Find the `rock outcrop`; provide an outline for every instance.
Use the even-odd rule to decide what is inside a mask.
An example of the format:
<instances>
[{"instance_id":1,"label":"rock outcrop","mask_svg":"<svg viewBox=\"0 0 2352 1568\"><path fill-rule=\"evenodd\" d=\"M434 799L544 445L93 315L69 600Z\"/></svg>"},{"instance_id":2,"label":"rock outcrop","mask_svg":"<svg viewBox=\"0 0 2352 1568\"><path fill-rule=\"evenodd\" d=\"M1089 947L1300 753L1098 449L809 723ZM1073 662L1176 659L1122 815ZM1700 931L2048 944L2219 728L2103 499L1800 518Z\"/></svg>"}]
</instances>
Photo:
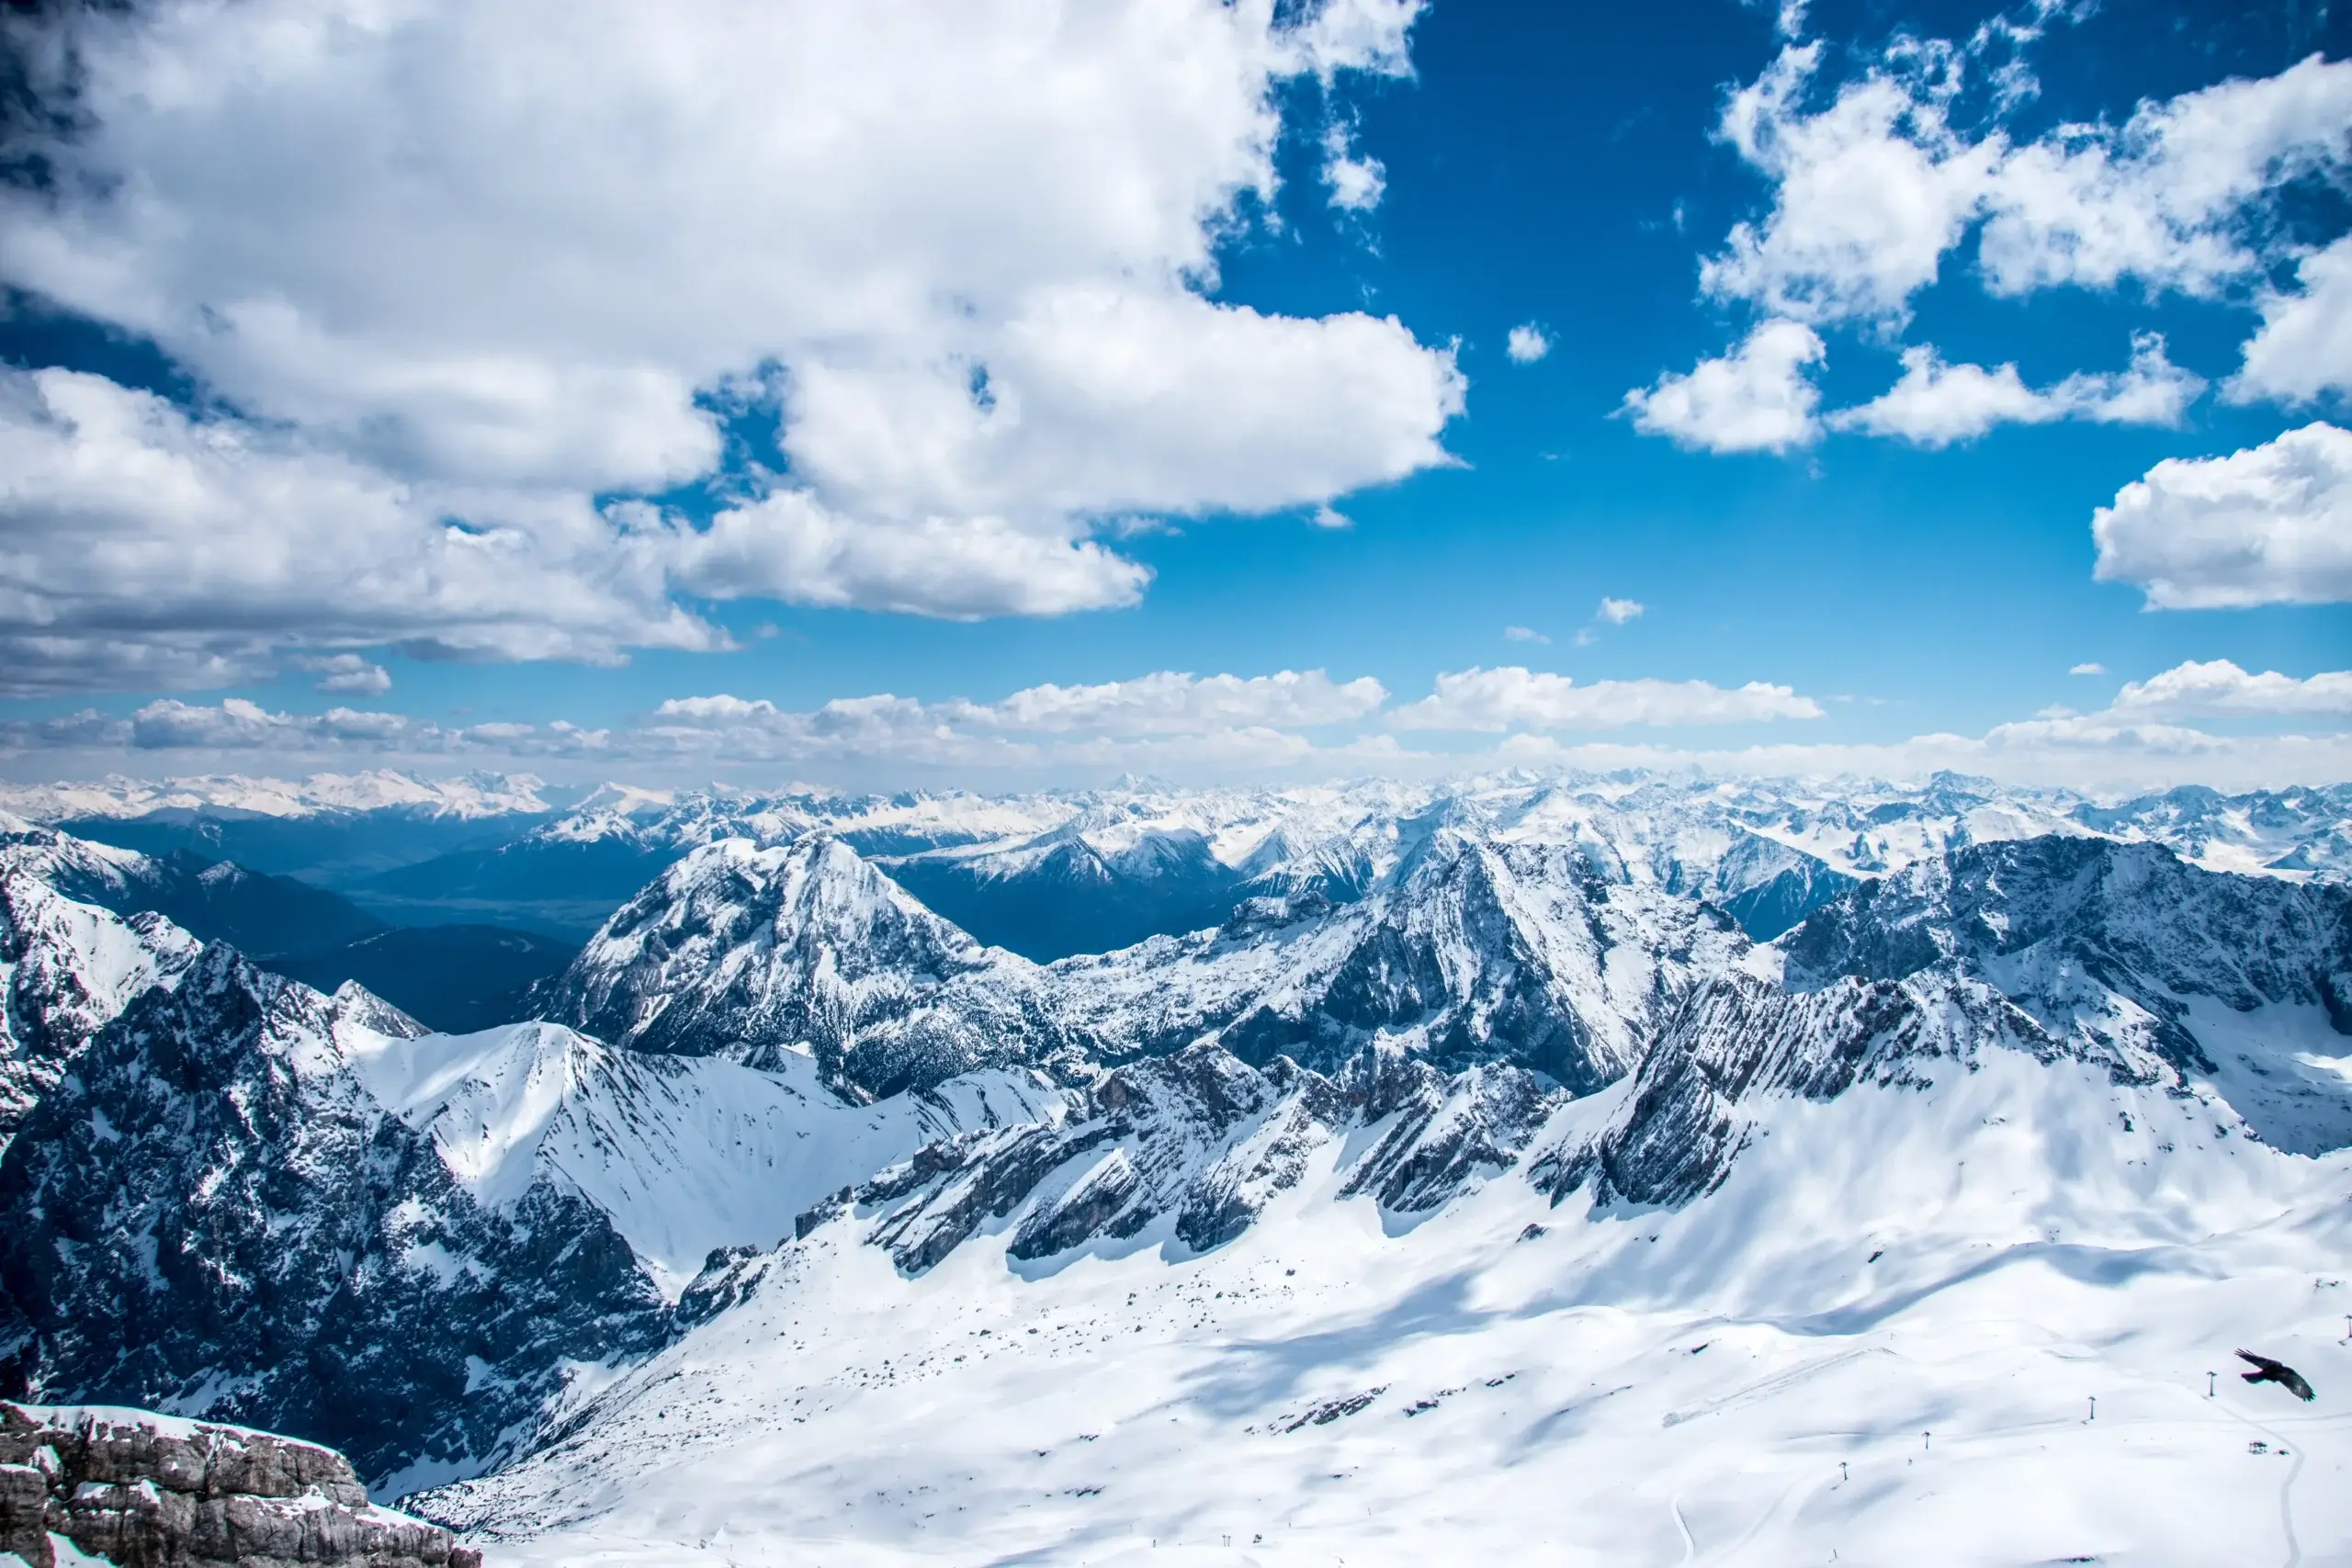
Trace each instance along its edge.
<instances>
[{"instance_id":1,"label":"rock outcrop","mask_svg":"<svg viewBox=\"0 0 2352 1568\"><path fill-rule=\"evenodd\" d=\"M438 1526L371 1506L351 1466L341 1453L243 1428L202 1424L133 1410L27 1407L0 1401L0 1553L12 1552L32 1568L57 1568L59 1536L79 1553L130 1568L278 1568L282 1564L364 1564L368 1568L480 1568L481 1555Z\"/></svg>"}]
</instances>

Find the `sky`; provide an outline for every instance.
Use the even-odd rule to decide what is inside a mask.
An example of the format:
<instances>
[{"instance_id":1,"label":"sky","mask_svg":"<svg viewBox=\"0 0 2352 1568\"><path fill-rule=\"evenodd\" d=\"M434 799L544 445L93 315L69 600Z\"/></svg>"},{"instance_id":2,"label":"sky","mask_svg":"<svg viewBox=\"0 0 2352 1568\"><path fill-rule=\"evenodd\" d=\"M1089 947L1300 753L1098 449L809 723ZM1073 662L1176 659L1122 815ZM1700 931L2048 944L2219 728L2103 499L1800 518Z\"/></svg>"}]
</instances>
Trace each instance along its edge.
<instances>
[{"instance_id":1,"label":"sky","mask_svg":"<svg viewBox=\"0 0 2352 1568\"><path fill-rule=\"evenodd\" d=\"M523 769L552 778L965 786L1634 765L1911 777L1939 767L2095 789L2352 780L2352 18L2324 4L1945 6L1668 0L1635 8L1400 0L973 0L968 4L582 0L153 0L12 9L0 26L0 774Z\"/></svg>"}]
</instances>

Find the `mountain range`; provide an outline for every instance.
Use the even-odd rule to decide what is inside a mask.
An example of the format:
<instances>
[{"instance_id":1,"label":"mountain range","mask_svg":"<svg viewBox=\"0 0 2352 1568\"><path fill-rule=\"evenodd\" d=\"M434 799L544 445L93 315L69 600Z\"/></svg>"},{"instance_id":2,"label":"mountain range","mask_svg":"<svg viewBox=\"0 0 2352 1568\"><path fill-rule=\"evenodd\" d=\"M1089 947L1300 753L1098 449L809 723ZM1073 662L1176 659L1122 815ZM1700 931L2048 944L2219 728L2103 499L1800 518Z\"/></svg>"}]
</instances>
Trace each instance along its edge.
<instances>
[{"instance_id":1,"label":"mountain range","mask_svg":"<svg viewBox=\"0 0 2352 1568\"><path fill-rule=\"evenodd\" d=\"M161 918L90 902L89 863L145 874L119 852L18 822L0 859L14 1132L0 1163L0 1394L134 1404L271 1427L346 1450L373 1490L467 1529L493 1562L655 1560L698 1540L758 1561L829 1541L865 1561L1228 1549L1268 1561L1397 1560L1552 1543L1561 1560L1883 1560L1936 1529L1960 1561L2254 1561L2352 1536L2352 1452L2329 1409L2352 1238L2352 908L2345 789L2100 805L1945 778L1917 789L1629 778L1091 797L1035 798L614 797L512 840L663 843L676 851L496 1027L438 1034L355 983L326 993ZM1074 867L1097 863L1148 886L1218 889L1201 924L1089 952L993 944L916 891L941 863L1017 926ZM2207 1382L2236 1343L2286 1358L2321 1387L2309 1416Z\"/></svg>"}]
</instances>

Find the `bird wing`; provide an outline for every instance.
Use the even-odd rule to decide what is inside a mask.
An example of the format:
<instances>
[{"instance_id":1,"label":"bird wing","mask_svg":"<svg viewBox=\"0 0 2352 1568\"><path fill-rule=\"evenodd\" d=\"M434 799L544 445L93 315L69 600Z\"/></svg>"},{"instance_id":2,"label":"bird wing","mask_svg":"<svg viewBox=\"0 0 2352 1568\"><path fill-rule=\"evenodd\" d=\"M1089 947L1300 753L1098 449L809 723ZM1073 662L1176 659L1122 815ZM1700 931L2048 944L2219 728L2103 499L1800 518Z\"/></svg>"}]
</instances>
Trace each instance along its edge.
<instances>
[{"instance_id":1,"label":"bird wing","mask_svg":"<svg viewBox=\"0 0 2352 1568\"><path fill-rule=\"evenodd\" d=\"M2315 1393L2309 1382L2301 1375L2288 1368L2282 1380L2285 1386L2303 1401L2312 1403L2315 1398Z\"/></svg>"},{"instance_id":2,"label":"bird wing","mask_svg":"<svg viewBox=\"0 0 2352 1568\"><path fill-rule=\"evenodd\" d=\"M2283 1364L2270 1358L2241 1348L2234 1351L2237 1356L2259 1369L2264 1373L2276 1378L2288 1371Z\"/></svg>"}]
</instances>

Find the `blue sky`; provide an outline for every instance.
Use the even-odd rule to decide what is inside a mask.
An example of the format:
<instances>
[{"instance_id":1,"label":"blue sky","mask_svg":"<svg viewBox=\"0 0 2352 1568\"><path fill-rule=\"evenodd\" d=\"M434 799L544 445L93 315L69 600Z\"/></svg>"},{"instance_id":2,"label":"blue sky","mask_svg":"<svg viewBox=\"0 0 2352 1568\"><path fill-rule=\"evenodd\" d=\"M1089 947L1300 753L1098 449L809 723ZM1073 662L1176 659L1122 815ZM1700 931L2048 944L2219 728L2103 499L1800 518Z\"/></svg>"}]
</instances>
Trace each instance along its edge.
<instances>
[{"instance_id":1,"label":"blue sky","mask_svg":"<svg viewBox=\"0 0 2352 1568\"><path fill-rule=\"evenodd\" d=\"M2088 784L2345 777L2352 686L2352 26L2323 6L1649 6L1636 9L1338 0L1321 7L974 6L969 37L922 59L918 7L826 22L794 6L681 6L632 56L589 25L546 39L422 1L390 27L309 9L258 44L221 14L174 4L12 39L36 83L80 82L71 137L16 130L0 422L2 769L14 776L371 766L978 785L1147 772L1290 775L1480 763L1699 760L1775 771L1957 765ZM526 44L579 79L508 116L487 86ZM259 62L231 87L163 91L227 58ZM769 89L818 62L838 105ZM1911 403L1865 411L1905 375L1909 349L1925 378ZM1838 118L1872 89L1907 118ZM835 139L820 166L789 150L816 125ZM2119 513L2104 575L2092 518ZM1221 697L1170 678L1235 676Z\"/></svg>"}]
</instances>

